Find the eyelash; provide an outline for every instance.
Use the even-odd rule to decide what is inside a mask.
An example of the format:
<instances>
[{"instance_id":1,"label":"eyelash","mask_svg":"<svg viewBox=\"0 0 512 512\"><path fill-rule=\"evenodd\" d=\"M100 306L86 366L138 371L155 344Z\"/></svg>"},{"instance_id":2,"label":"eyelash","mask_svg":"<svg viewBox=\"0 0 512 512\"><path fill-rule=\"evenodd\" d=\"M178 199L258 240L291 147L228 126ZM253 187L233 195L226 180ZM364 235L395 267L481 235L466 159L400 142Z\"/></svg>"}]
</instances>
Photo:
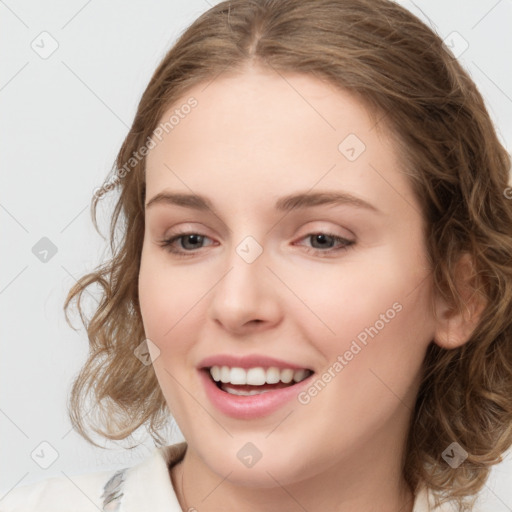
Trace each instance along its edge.
<instances>
[{"instance_id":1,"label":"eyelash","mask_svg":"<svg viewBox=\"0 0 512 512\"><path fill-rule=\"evenodd\" d=\"M336 249L330 248L326 250L317 249L306 247L307 252L322 257L329 257L333 253L337 253L345 251L351 248L356 242L327 232L322 231L318 232L310 233L301 238L301 240L314 236L325 235L333 239L334 242L343 243L342 247ZM162 240L159 244L162 247L167 251L180 258L193 257L197 251L192 250L188 251L180 250L173 247L172 244L176 241L191 235L198 235L204 238L210 238L199 233L193 232L180 232L167 239Z\"/></svg>"}]
</instances>

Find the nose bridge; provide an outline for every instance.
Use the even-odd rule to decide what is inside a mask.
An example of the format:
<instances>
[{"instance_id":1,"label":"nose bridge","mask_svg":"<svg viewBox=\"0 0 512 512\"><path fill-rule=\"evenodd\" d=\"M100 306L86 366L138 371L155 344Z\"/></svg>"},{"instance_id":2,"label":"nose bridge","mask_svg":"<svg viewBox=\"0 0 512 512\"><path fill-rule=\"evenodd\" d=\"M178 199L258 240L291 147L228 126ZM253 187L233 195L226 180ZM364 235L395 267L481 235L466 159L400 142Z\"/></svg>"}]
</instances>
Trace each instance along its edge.
<instances>
[{"instance_id":1,"label":"nose bridge","mask_svg":"<svg viewBox=\"0 0 512 512\"><path fill-rule=\"evenodd\" d=\"M276 297L276 289L269 281L271 274L267 267L268 261L268 256L262 245L252 236L248 235L232 248L226 260L226 271L223 278L219 281L212 291L212 295L210 311L213 318L219 321L228 329L237 330L249 322L256 320L260 322L274 322L279 315L279 302Z\"/></svg>"},{"instance_id":2,"label":"nose bridge","mask_svg":"<svg viewBox=\"0 0 512 512\"><path fill-rule=\"evenodd\" d=\"M261 296L267 278L264 274L269 272L265 265L267 258L262 246L255 238L249 235L243 238L241 242L233 246L227 259L229 270L223 281L221 288L223 299L231 303L232 307L237 305L240 308L245 308L254 309L257 298Z\"/></svg>"}]
</instances>

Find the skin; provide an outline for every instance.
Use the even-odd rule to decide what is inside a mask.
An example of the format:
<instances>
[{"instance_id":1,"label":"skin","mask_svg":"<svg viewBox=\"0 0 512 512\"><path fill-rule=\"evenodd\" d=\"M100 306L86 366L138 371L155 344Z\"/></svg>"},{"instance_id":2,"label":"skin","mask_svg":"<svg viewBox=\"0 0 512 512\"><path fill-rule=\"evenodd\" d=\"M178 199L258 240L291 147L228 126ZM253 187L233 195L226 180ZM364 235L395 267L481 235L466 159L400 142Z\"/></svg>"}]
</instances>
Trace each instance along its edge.
<instances>
[{"instance_id":1,"label":"skin","mask_svg":"<svg viewBox=\"0 0 512 512\"><path fill-rule=\"evenodd\" d=\"M356 98L314 78L298 74L283 75L250 66L237 76L221 75L210 84L195 87L162 117L166 119L192 95L199 104L147 154L146 202L162 191L204 194L212 201L216 213L168 204L154 204L146 210L146 225L139 279L140 304L146 335L160 351L153 364L163 395L189 446L184 461L173 468L170 475L183 510L193 507L202 512L239 510L254 511L412 511L413 496L401 476L401 462L411 413L419 386L421 365L429 343L437 336L440 341L448 328L433 317L431 274L427 264L420 208L392 144ZM251 420L232 419L214 408L205 393L196 368L201 359L218 353L271 355L313 369L320 377L367 327L374 325L397 302L402 308L307 405L293 399L271 415ZM284 213L273 210L276 199L295 192L320 191L348 192L378 208L378 212L349 205L321 205ZM175 241L174 247L193 256L177 257L159 243L180 230L205 235L204 242ZM236 253L237 245L250 234L264 250L254 262L248 263ZM367 149L351 162L337 148L348 134L356 134ZM248 441L257 446L263 457L251 468L243 466L236 454ZM339 244L329 239L323 249L310 235L319 231L355 241L348 249L335 251Z\"/></svg>"}]
</instances>

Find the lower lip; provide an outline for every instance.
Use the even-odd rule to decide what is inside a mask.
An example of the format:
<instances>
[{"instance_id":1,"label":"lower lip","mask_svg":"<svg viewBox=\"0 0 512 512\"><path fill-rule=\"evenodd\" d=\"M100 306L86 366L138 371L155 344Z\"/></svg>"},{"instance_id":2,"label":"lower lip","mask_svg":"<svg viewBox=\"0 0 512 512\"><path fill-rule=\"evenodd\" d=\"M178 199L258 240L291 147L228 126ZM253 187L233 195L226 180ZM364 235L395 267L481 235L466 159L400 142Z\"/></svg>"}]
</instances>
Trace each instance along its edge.
<instances>
[{"instance_id":1,"label":"lower lip","mask_svg":"<svg viewBox=\"0 0 512 512\"><path fill-rule=\"evenodd\" d=\"M286 403L297 397L298 393L305 387L309 385L310 381L314 374L311 375L302 381L291 386L270 391L256 395L244 396L234 395L219 389L211 377L209 371L201 370L199 372L204 385L207 396L214 406L221 412L230 417L241 419L251 419L266 416L276 411Z\"/></svg>"}]
</instances>

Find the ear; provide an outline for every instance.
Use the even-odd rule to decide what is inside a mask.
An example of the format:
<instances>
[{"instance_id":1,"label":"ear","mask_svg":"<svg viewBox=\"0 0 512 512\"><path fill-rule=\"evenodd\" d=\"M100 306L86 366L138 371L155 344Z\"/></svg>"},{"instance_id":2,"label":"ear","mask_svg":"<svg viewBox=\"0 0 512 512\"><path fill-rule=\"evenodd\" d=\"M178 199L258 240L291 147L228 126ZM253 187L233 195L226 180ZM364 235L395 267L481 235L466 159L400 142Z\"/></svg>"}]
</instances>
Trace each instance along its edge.
<instances>
[{"instance_id":1,"label":"ear","mask_svg":"<svg viewBox=\"0 0 512 512\"><path fill-rule=\"evenodd\" d=\"M436 314L436 327L434 337L434 342L443 348L450 349L460 347L469 340L477 325L486 306L486 300L479 294L474 263L470 254L464 253L457 262L454 277L455 285L464 303L460 314L451 304L447 304L442 298L438 297L435 304Z\"/></svg>"}]
</instances>

